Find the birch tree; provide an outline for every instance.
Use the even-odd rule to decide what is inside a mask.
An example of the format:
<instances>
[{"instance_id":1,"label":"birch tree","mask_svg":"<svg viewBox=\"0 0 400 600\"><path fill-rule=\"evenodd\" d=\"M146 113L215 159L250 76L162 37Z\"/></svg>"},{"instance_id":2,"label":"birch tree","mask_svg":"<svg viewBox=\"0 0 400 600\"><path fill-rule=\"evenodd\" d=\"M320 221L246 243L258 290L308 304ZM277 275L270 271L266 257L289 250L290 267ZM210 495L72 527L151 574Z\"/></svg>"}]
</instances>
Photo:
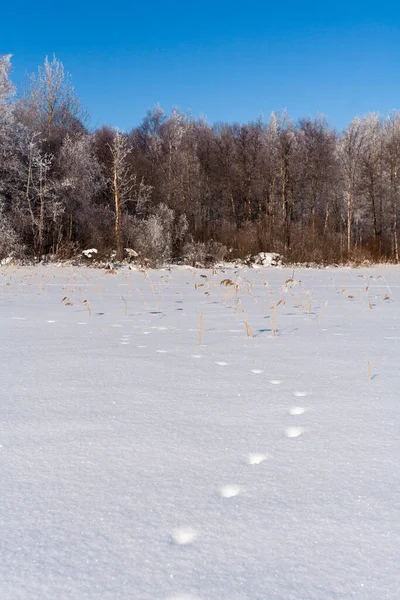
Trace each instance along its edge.
<instances>
[{"instance_id":1,"label":"birch tree","mask_svg":"<svg viewBox=\"0 0 400 600\"><path fill-rule=\"evenodd\" d=\"M351 121L348 127L342 134L337 147L338 157L344 174L347 215L347 255L350 256L352 245L351 246L352 238L351 234L354 204L357 185L357 179L360 167L360 161L364 144L364 130L362 124L361 119L357 117Z\"/></svg>"},{"instance_id":2,"label":"birch tree","mask_svg":"<svg viewBox=\"0 0 400 600\"><path fill-rule=\"evenodd\" d=\"M32 130L40 132L43 140L60 145L60 138L64 137L66 133L79 134L83 132L86 117L75 92L70 75L65 72L63 64L54 55L51 61L46 57L43 66L39 66L37 73L32 74L28 79L25 91L17 105L17 117Z\"/></svg>"},{"instance_id":3,"label":"birch tree","mask_svg":"<svg viewBox=\"0 0 400 600\"><path fill-rule=\"evenodd\" d=\"M383 198L384 194L383 161L383 130L381 117L377 114L368 114L361 120L363 143L363 149L360 156L360 192L364 197L368 206L368 212L371 216L372 220L373 238L375 245L380 244L383 230Z\"/></svg>"},{"instance_id":4,"label":"birch tree","mask_svg":"<svg viewBox=\"0 0 400 600\"><path fill-rule=\"evenodd\" d=\"M400 203L400 113L394 110L387 118L384 123L384 160L388 176L389 186L390 213L392 245L392 255L398 263L400 258L398 235L398 215Z\"/></svg>"},{"instance_id":5,"label":"birch tree","mask_svg":"<svg viewBox=\"0 0 400 600\"><path fill-rule=\"evenodd\" d=\"M110 148L112 159L112 186L115 218L114 227L117 257L118 261L123 259L123 248L122 223L123 211L128 203L133 203L136 212L140 214L151 195L151 186L145 185L143 179L138 183L136 174L131 172L127 159L132 150L128 144L127 137L116 129L113 142Z\"/></svg>"}]
</instances>

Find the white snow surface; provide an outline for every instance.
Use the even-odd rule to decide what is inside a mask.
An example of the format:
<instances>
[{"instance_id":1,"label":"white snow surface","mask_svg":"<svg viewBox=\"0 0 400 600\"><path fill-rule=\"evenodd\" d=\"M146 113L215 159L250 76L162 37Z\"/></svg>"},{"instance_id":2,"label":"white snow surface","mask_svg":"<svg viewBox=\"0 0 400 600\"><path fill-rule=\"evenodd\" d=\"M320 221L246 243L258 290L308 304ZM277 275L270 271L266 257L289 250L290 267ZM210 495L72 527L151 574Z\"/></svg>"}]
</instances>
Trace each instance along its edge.
<instances>
[{"instance_id":1,"label":"white snow surface","mask_svg":"<svg viewBox=\"0 0 400 600\"><path fill-rule=\"evenodd\" d=\"M391 266L362 269L223 269L216 272L184 268L144 272L125 269L113 272L80 267L5 267L0 268L1 385L0 390L0 599L5 600L157 600L187 598L202 600L398 600L400 596L400 391L399 380L400 334L400 269ZM220 285L226 278L239 285Z\"/></svg>"}]
</instances>

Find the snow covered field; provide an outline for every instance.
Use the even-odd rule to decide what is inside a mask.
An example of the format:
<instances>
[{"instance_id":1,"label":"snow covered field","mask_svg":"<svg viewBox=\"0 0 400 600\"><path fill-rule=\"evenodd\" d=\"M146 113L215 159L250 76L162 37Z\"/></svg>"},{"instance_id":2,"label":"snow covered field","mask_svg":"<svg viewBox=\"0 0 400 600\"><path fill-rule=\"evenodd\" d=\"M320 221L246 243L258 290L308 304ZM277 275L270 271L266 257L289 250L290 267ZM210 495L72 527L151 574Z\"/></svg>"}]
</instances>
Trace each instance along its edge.
<instances>
[{"instance_id":1,"label":"snow covered field","mask_svg":"<svg viewBox=\"0 0 400 600\"><path fill-rule=\"evenodd\" d=\"M175 268L145 273L127 270L117 272L66 267L4 268L0 270L1 393L0 412L0 599L5 600L158 600L187 599L216 600L379 600L400 598L400 272L399 268L295 270L276 269L228 269L217 272Z\"/></svg>"}]
</instances>

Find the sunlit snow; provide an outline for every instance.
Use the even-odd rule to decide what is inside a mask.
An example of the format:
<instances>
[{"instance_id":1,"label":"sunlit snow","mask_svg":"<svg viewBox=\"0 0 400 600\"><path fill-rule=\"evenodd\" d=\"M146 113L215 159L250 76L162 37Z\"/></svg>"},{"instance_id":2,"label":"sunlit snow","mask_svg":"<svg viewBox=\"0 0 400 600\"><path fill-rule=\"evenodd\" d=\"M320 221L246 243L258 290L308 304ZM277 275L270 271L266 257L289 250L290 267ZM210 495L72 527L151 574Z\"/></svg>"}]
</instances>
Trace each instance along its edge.
<instances>
[{"instance_id":1,"label":"sunlit snow","mask_svg":"<svg viewBox=\"0 0 400 600\"><path fill-rule=\"evenodd\" d=\"M398 600L400 587L400 413L399 409L400 269L394 267L309 269L257 268L202 270L186 268L144 272L127 268L106 273L100 269L67 266L9 267L0 269L1 384L0 389L0 549L0 600L165 600L170 599L239 600ZM220 281L239 278L243 284L238 293Z\"/></svg>"}]
</instances>

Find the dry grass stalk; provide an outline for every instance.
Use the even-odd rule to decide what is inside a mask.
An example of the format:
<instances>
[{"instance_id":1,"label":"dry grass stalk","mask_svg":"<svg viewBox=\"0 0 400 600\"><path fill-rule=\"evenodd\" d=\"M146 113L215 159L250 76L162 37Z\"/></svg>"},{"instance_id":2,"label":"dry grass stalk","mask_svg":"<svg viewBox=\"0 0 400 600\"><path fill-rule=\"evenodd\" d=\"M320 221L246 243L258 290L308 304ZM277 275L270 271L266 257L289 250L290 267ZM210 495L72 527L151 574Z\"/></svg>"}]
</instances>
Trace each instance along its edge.
<instances>
[{"instance_id":1,"label":"dry grass stalk","mask_svg":"<svg viewBox=\"0 0 400 600\"><path fill-rule=\"evenodd\" d=\"M370 300L369 295L369 286L367 286L366 289L366 293L368 306L371 311L373 308L373 307Z\"/></svg>"},{"instance_id":2,"label":"dry grass stalk","mask_svg":"<svg viewBox=\"0 0 400 600\"><path fill-rule=\"evenodd\" d=\"M259 306L263 313L266 318L270 321L270 318L266 311L262 305L256 297L250 291L251 287L251 283L247 280L248 287L239 285L241 284L236 283L230 279L225 279L221 281L221 285L233 289L235 293L235 302L238 307L239 301L241 305L241 301L238 297L239 291L243 291ZM241 306L242 312L244 312L242 305Z\"/></svg>"},{"instance_id":3,"label":"dry grass stalk","mask_svg":"<svg viewBox=\"0 0 400 600\"><path fill-rule=\"evenodd\" d=\"M248 322L246 320L245 323L245 327L246 335L249 337L253 338L254 336L250 326Z\"/></svg>"},{"instance_id":4,"label":"dry grass stalk","mask_svg":"<svg viewBox=\"0 0 400 600\"><path fill-rule=\"evenodd\" d=\"M268 293L270 303L270 307L272 312L272 317L268 320L270 320L270 325L273 338L274 337L276 337L277 325L277 309L283 302L283 304L286 302L281 299L277 302L275 302L275 300L273 292L269 288Z\"/></svg>"},{"instance_id":5,"label":"dry grass stalk","mask_svg":"<svg viewBox=\"0 0 400 600\"><path fill-rule=\"evenodd\" d=\"M89 300L84 300L83 303L84 305L88 311L89 317L91 317L91 310L90 305L88 301Z\"/></svg>"},{"instance_id":6,"label":"dry grass stalk","mask_svg":"<svg viewBox=\"0 0 400 600\"><path fill-rule=\"evenodd\" d=\"M252 338L254 336L249 323L248 320L247 316L242 303L240 299L239 298L237 305L237 309L238 307L241 311L243 315L244 319L244 325L245 331L247 336Z\"/></svg>"},{"instance_id":7,"label":"dry grass stalk","mask_svg":"<svg viewBox=\"0 0 400 600\"><path fill-rule=\"evenodd\" d=\"M64 296L62 300L61 299L61 303L62 303L67 306L70 305L72 305L68 296Z\"/></svg>"},{"instance_id":8,"label":"dry grass stalk","mask_svg":"<svg viewBox=\"0 0 400 600\"><path fill-rule=\"evenodd\" d=\"M151 288L155 303L156 311L159 312L159 306L155 289L152 281L146 269L144 267L138 271L142 273L145 275L146 281L147 279Z\"/></svg>"},{"instance_id":9,"label":"dry grass stalk","mask_svg":"<svg viewBox=\"0 0 400 600\"><path fill-rule=\"evenodd\" d=\"M126 299L121 295L122 296L120 296L124 303L124 316L127 316L128 314L128 308Z\"/></svg>"},{"instance_id":10,"label":"dry grass stalk","mask_svg":"<svg viewBox=\"0 0 400 600\"><path fill-rule=\"evenodd\" d=\"M277 308L276 304L274 304L271 306L272 314L271 326L272 336L275 337L276 337L277 324Z\"/></svg>"}]
</instances>

